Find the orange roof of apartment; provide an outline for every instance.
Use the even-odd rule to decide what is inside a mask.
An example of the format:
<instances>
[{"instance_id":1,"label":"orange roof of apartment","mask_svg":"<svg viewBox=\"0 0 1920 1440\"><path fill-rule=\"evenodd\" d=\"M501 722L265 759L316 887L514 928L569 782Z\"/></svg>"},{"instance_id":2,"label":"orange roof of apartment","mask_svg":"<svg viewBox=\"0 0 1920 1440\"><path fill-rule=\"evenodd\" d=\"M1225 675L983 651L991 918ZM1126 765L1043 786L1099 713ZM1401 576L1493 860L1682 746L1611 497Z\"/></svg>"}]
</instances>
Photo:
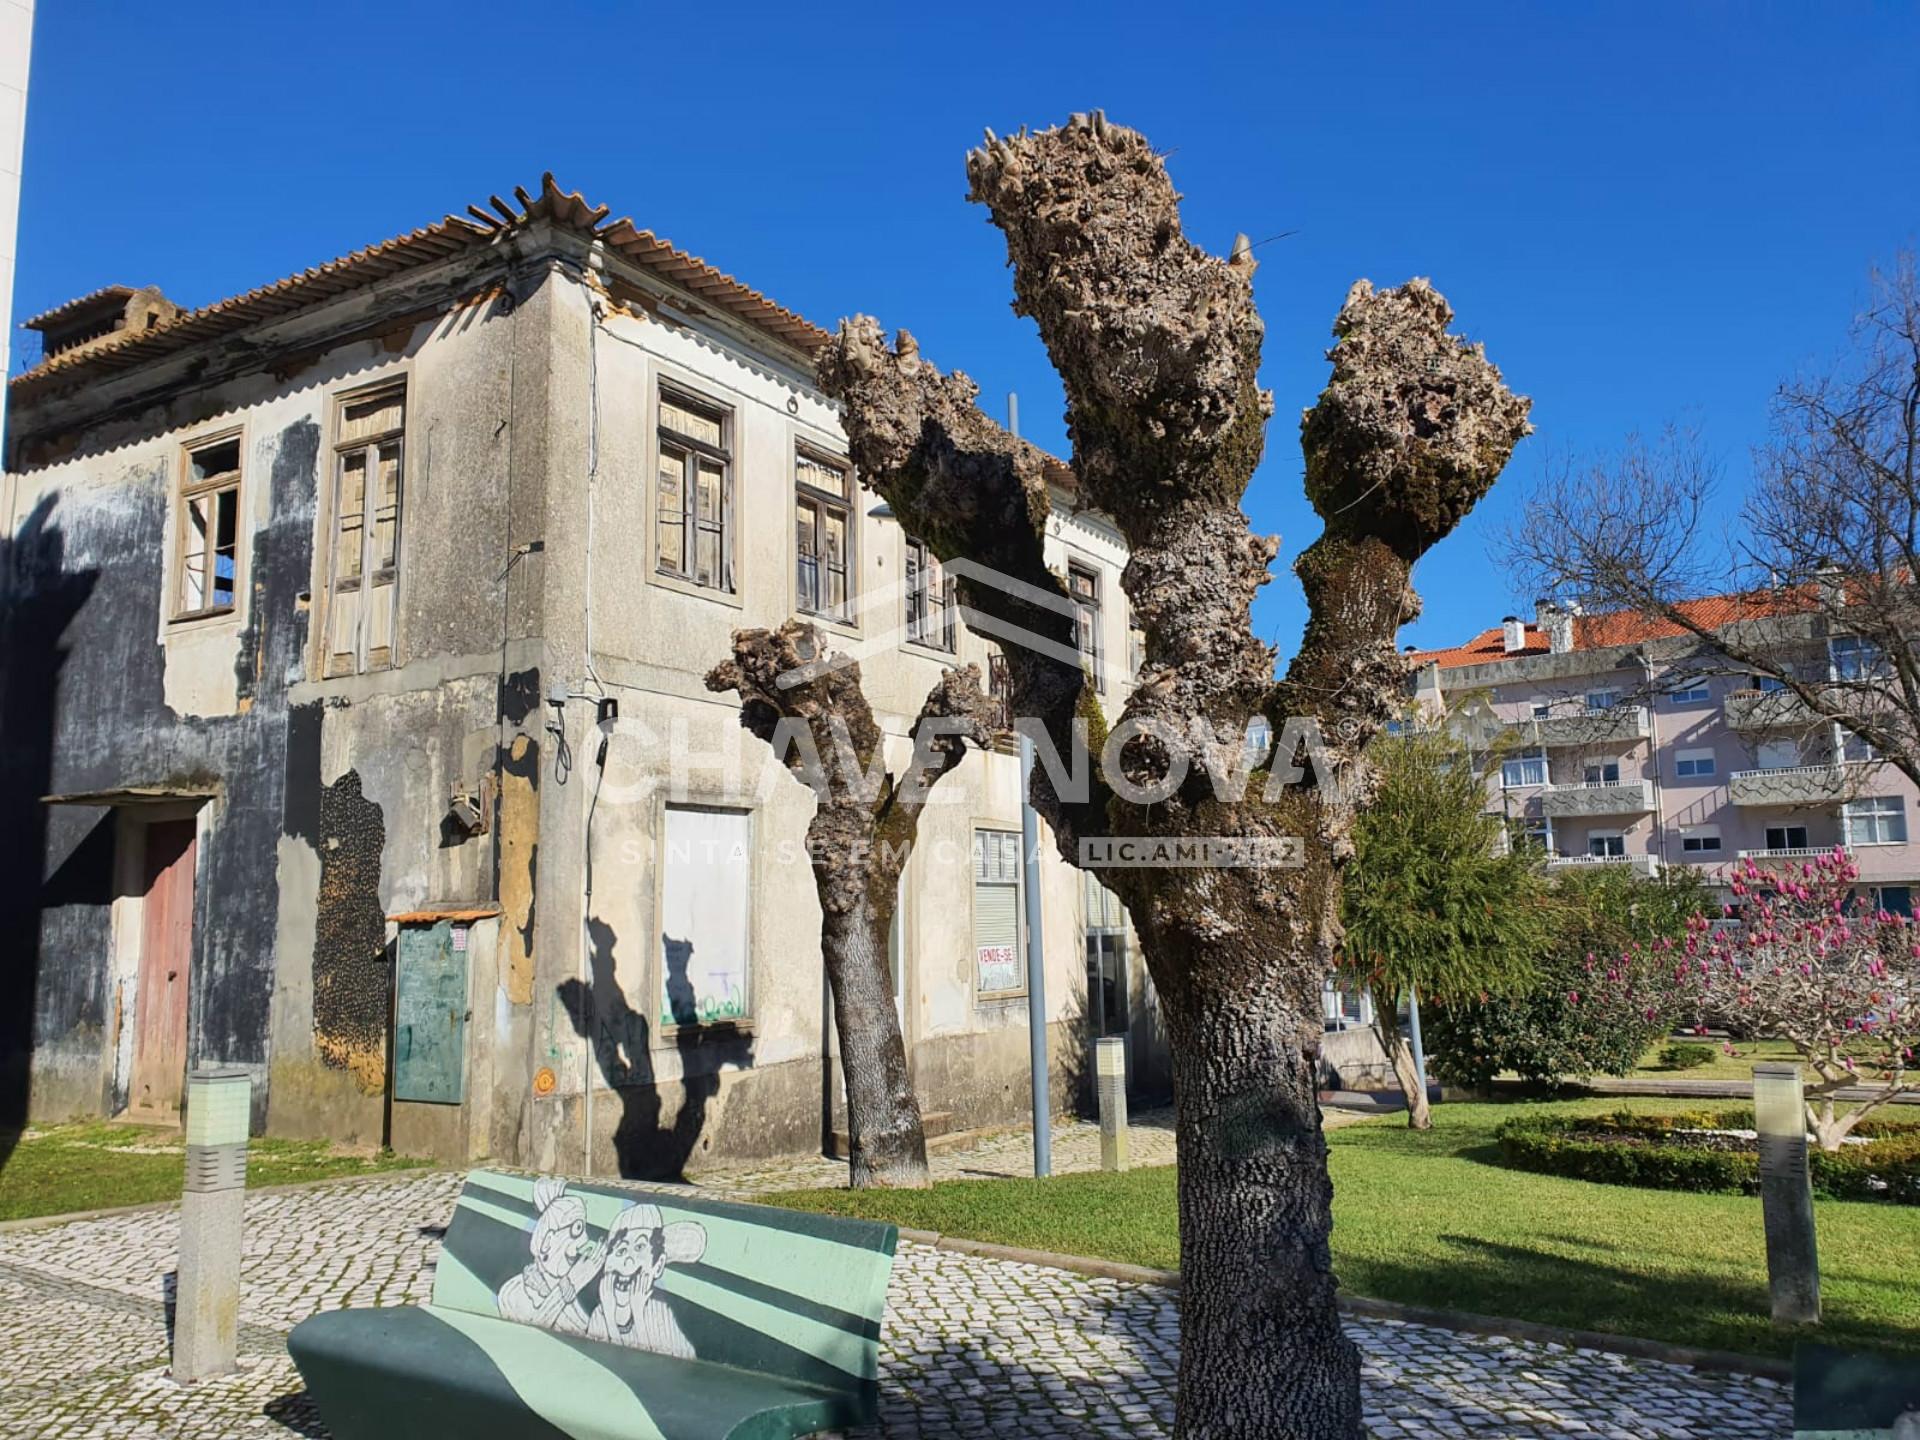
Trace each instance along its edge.
<instances>
[{"instance_id":1,"label":"orange roof of apartment","mask_svg":"<svg viewBox=\"0 0 1920 1440\"><path fill-rule=\"evenodd\" d=\"M1630 611L1575 616L1572 648L1576 653L1692 634L1688 628L1669 618ZM1681 603L1676 608L1701 627L1711 630L1739 621L1793 613L1812 608L1812 598L1797 590L1711 596ZM1547 632L1529 620L1523 625L1523 646L1510 652L1504 645L1504 625L1496 625L1459 646L1407 652L1407 659L1418 665L1437 663L1442 670L1552 653Z\"/></svg>"},{"instance_id":2,"label":"orange roof of apartment","mask_svg":"<svg viewBox=\"0 0 1920 1440\"><path fill-rule=\"evenodd\" d=\"M462 251L482 247L543 220L590 235L635 264L684 288L704 302L808 354L830 338L828 332L715 267L624 218L608 222L609 206L591 206L576 192L562 192L549 172L537 197L516 186L517 209L497 195L488 197L489 209L468 205L469 219L452 216L245 293L176 316L147 329L125 332L85 347L48 357L8 382L15 398L28 398L76 378L126 370L193 345L285 315L403 271L420 268ZM41 323L126 287L110 287L47 311L30 323Z\"/></svg>"}]
</instances>

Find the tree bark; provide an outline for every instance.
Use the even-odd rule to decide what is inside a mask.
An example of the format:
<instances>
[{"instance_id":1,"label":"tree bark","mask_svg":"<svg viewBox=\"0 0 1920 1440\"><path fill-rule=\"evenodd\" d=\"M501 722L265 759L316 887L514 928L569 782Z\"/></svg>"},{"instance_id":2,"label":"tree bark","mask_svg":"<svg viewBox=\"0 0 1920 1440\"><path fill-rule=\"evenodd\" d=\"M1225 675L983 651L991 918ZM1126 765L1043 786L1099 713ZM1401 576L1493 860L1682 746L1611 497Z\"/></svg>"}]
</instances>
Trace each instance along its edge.
<instances>
[{"instance_id":1,"label":"tree bark","mask_svg":"<svg viewBox=\"0 0 1920 1440\"><path fill-rule=\"evenodd\" d=\"M1397 997L1376 989L1372 995L1374 1015L1373 1028L1381 1044L1407 1104L1409 1128L1428 1131L1432 1126L1430 1103L1407 1038L1400 1029L1397 1011Z\"/></svg>"},{"instance_id":2,"label":"tree bark","mask_svg":"<svg viewBox=\"0 0 1920 1440\"><path fill-rule=\"evenodd\" d=\"M1120 725L1134 736L1098 767L1088 790L1063 794L1042 766L1030 794L1068 863L1082 864L1081 839L1132 835L1300 842L1298 868L1110 869L1168 1017L1175 1063L1183 1281L1178 1435L1183 1440L1347 1440L1360 1434L1358 1356L1341 1331L1328 1245L1331 1196L1316 1097L1322 986L1339 948L1340 872L1352 850L1352 815L1371 793L1363 748L1401 696L1407 670L1393 647L1398 627L1417 612L1410 567L1484 494L1525 429L1526 402L1510 394L1481 350L1445 333L1452 311L1424 280L1387 292L1356 284L1337 320L1333 381L1302 425L1308 495L1326 528L1297 564L1311 618L1286 680L1274 683L1275 653L1253 633L1249 610L1279 543L1250 533L1240 503L1260 455L1272 398L1256 382L1263 328L1252 302L1253 258L1244 240L1222 261L1185 239L1165 164L1141 136L1094 113L1057 130L995 138L967 158L972 191L1006 236L1018 311L1034 319L1066 387L1075 457L1071 474L979 413L970 379L938 373L904 331L890 348L873 319L853 318L817 359L822 387L839 399L859 474L943 560L968 559L998 575L956 579L968 624L1002 642L1014 711L1069 755L1076 723L1103 722L1072 648L1072 606L1044 551L1054 484L1114 518L1130 549L1121 583L1146 646ZM1258 716L1283 737L1272 771L1301 778L1304 748L1311 784L1246 787L1246 725Z\"/></svg>"},{"instance_id":3,"label":"tree bark","mask_svg":"<svg viewBox=\"0 0 1920 1440\"><path fill-rule=\"evenodd\" d=\"M911 729L913 755L901 774L883 771L883 738L862 690L858 664L830 654L819 630L795 619L777 630L751 629L733 633L733 658L715 667L705 679L709 691L740 693L742 725L775 747L776 757L815 790L817 806L806 835L822 915L822 955L833 1003L846 1091L852 1187L926 1188L930 1183L922 1121L908 1069L888 962L887 941L900 881L931 786L962 761L968 741L983 746L991 741L992 719L975 667L947 671L931 691Z\"/></svg>"}]
</instances>

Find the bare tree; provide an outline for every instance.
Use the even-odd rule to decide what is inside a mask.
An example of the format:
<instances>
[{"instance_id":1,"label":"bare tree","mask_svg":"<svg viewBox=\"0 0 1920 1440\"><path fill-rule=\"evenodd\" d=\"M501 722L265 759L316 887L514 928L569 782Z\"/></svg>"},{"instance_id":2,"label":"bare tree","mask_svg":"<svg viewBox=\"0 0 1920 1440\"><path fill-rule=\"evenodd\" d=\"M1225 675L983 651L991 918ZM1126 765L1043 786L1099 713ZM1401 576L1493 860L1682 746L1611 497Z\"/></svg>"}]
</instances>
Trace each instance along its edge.
<instances>
[{"instance_id":1,"label":"bare tree","mask_svg":"<svg viewBox=\"0 0 1920 1440\"><path fill-rule=\"evenodd\" d=\"M772 745L780 760L814 790L818 801L806 838L822 914L822 953L833 1001L847 1101L853 1187L925 1188L930 1182L921 1116L909 1076L886 949L900 878L933 784L962 762L969 739L984 748L993 738L990 710L976 666L947 670L929 694L911 730L913 756L898 776L885 768L884 739L861 687L860 666L829 655L822 634L811 624L792 619L777 630L751 629L733 633L733 658L715 667L705 679L708 690L739 692L742 726Z\"/></svg>"},{"instance_id":2,"label":"bare tree","mask_svg":"<svg viewBox=\"0 0 1920 1440\"><path fill-rule=\"evenodd\" d=\"M1510 394L1481 350L1445 333L1452 311L1425 280L1384 292L1357 283L1338 316L1331 383L1302 423L1307 492L1326 529L1296 564L1312 612L1296 658L1277 684L1274 652L1253 635L1249 612L1279 541L1250 533L1239 503L1261 454L1272 401L1256 379L1263 329L1252 300L1253 257L1243 238L1224 261L1185 240L1167 170L1144 138L1093 113L1054 130L988 141L967 157L971 192L1007 237L1018 312L1035 320L1067 390L1075 476L1083 502L1114 517L1131 551L1121 582L1146 643L1137 683L1089 781L1076 787L1037 766L1030 795L1069 863L1082 863L1081 842L1116 837L1301 838L1301 867L1114 869L1107 875L1132 917L1165 1014L1175 1063L1183 1288L1179 1436L1352 1437L1361 1433L1357 1355L1340 1328L1328 1243L1331 1193L1316 1094L1323 986L1340 942L1341 870L1351 852L1354 811L1370 790L1363 746L1401 698L1406 672L1393 638L1417 608L1410 568L1486 492L1525 429L1526 402ZM943 559L965 557L1000 573L995 585L959 578L961 612L980 628L1032 638L1004 648L1014 713L1063 755L1098 710L1073 652L1072 610L1043 553L1049 498L1045 458L979 412L974 383L921 361L909 335L890 348L873 319L848 320L817 362L823 386L839 399L860 474ZM1273 772L1291 773L1305 732L1315 785L1244 789L1247 727L1259 719L1282 736Z\"/></svg>"},{"instance_id":3,"label":"bare tree","mask_svg":"<svg viewBox=\"0 0 1920 1440\"><path fill-rule=\"evenodd\" d=\"M1751 729L1799 731L1830 759L1827 737L1835 726L1920 783L1920 426L1920 285L1910 253L1872 277L1871 298L1844 357L1824 373L1784 383L1774 398L1771 439L1755 456L1756 475L1735 527L1719 541L1710 522L1722 476L1694 434L1670 431L1657 443L1630 442L1620 455L1585 468L1564 464L1545 478L1504 543L1512 569L1533 589L1601 611L1622 611L1669 623L1681 636L1665 657L1673 667L1763 676L1769 692L1749 700ZM1842 778L1813 799L1849 799L1849 783ZM1702 598L1731 590L1723 604L1705 605Z\"/></svg>"}]
</instances>

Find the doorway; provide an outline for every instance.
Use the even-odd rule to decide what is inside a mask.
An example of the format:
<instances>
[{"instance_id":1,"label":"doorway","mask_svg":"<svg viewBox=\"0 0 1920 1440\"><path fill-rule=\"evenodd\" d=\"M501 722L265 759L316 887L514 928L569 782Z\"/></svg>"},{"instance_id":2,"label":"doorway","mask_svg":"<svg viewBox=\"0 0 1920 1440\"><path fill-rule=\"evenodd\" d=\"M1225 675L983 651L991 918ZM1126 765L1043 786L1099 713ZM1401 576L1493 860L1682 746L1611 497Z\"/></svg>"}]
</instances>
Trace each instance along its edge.
<instances>
[{"instance_id":1,"label":"doorway","mask_svg":"<svg viewBox=\"0 0 1920 1440\"><path fill-rule=\"evenodd\" d=\"M1127 1092L1132 1095L1138 1084L1133 1054L1131 992L1126 913L1117 895L1103 884L1093 870L1081 871L1083 888L1083 928L1087 970L1086 1027L1089 1052L1100 1037L1120 1036L1125 1043ZM1093 1056L1088 1054L1088 1074L1093 1072Z\"/></svg>"},{"instance_id":2,"label":"doorway","mask_svg":"<svg viewBox=\"0 0 1920 1440\"><path fill-rule=\"evenodd\" d=\"M181 1109L186 1068L196 856L196 821L190 818L151 822L145 826L139 961L135 1008L135 1029L127 1108L145 1118L177 1120Z\"/></svg>"}]
</instances>

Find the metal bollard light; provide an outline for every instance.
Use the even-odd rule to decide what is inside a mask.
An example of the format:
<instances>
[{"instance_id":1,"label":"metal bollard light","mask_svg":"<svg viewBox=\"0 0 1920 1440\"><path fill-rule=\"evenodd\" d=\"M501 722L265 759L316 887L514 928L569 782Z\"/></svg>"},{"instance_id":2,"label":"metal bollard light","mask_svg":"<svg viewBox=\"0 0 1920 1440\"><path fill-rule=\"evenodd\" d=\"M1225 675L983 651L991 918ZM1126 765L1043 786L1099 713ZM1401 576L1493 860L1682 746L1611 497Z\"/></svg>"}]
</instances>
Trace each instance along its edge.
<instances>
[{"instance_id":1,"label":"metal bollard light","mask_svg":"<svg viewBox=\"0 0 1920 1440\"><path fill-rule=\"evenodd\" d=\"M1818 1323L1820 1316L1819 1269L1807 1144L1803 1081L1798 1063L1762 1063L1754 1065L1754 1095L1763 1214L1773 1320L1782 1324Z\"/></svg>"},{"instance_id":2,"label":"metal bollard light","mask_svg":"<svg viewBox=\"0 0 1920 1440\"><path fill-rule=\"evenodd\" d=\"M182 1206L176 1293L172 1379L186 1384L236 1369L239 1290L251 1083L245 1069L212 1069L189 1074L186 1122L186 1174Z\"/></svg>"},{"instance_id":3,"label":"metal bollard light","mask_svg":"<svg viewBox=\"0 0 1920 1440\"><path fill-rule=\"evenodd\" d=\"M1100 1119L1102 1169L1110 1171L1128 1170L1129 1128L1127 1108L1125 1042L1121 1036L1099 1038L1095 1043L1097 1095Z\"/></svg>"}]
</instances>

